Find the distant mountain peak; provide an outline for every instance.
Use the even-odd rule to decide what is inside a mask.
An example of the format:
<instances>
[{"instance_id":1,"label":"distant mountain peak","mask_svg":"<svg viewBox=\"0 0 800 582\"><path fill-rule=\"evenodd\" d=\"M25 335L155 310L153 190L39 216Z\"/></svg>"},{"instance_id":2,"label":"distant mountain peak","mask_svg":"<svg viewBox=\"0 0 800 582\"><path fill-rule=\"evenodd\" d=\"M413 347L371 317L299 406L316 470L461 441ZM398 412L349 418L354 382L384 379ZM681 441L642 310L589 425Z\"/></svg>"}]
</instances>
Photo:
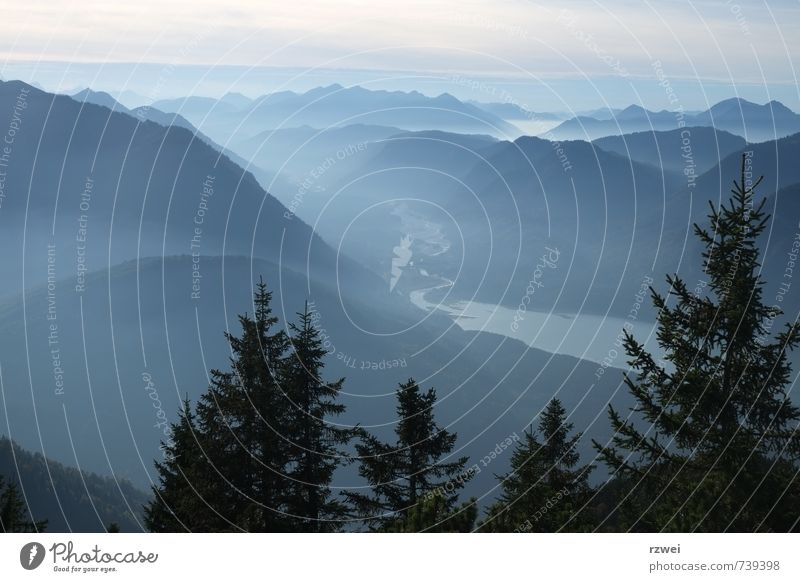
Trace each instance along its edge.
<instances>
[{"instance_id":1,"label":"distant mountain peak","mask_svg":"<svg viewBox=\"0 0 800 582\"><path fill-rule=\"evenodd\" d=\"M436 101L454 104L462 104L462 102L450 93L445 92L435 97ZM464 105L473 106L470 104L466 104Z\"/></svg>"},{"instance_id":2,"label":"distant mountain peak","mask_svg":"<svg viewBox=\"0 0 800 582\"><path fill-rule=\"evenodd\" d=\"M792 110L781 102L776 100L771 100L764 106L770 108L774 112L784 113L788 113L795 114Z\"/></svg>"},{"instance_id":3,"label":"distant mountain peak","mask_svg":"<svg viewBox=\"0 0 800 582\"><path fill-rule=\"evenodd\" d=\"M717 114L744 111L749 111L763 109L764 106L758 104L739 97L733 97L721 101L712 106L708 110L709 113Z\"/></svg>"},{"instance_id":4,"label":"distant mountain peak","mask_svg":"<svg viewBox=\"0 0 800 582\"><path fill-rule=\"evenodd\" d=\"M712 107L722 106L727 105L757 105L756 103L752 102L741 97L732 97L720 101L713 106Z\"/></svg>"},{"instance_id":5,"label":"distant mountain peak","mask_svg":"<svg viewBox=\"0 0 800 582\"><path fill-rule=\"evenodd\" d=\"M116 111L129 112L128 108L121 104L112 96L108 93L103 91L96 91L89 88L86 88L72 95L71 98L77 101L103 106Z\"/></svg>"},{"instance_id":6,"label":"distant mountain peak","mask_svg":"<svg viewBox=\"0 0 800 582\"><path fill-rule=\"evenodd\" d=\"M652 112L636 104L632 104L617 113L616 118L618 119L645 118L653 114Z\"/></svg>"},{"instance_id":7,"label":"distant mountain peak","mask_svg":"<svg viewBox=\"0 0 800 582\"><path fill-rule=\"evenodd\" d=\"M221 101L229 104L235 107L243 108L246 107L252 103L252 99L238 92L227 92L222 96Z\"/></svg>"},{"instance_id":8,"label":"distant mountain peak","mask_svg":"<svg viewBox=\"0 0 800 582\"><path fill-rule=\"evenodd\" d=\"M741 117L743 115L758 115L773 119L779 116L784 119L789 118L798 118L797 114L782 103L776 100L769 101L763 105L749 101L739 97L735 97L721 101L707 110L706 115L712 115L716 117L727 116Z\"/></svg>"},{"instance_id":9,"label":"distant mountain peak","mask_svg":"<svg viewBox=\"0 0 800 582\"><path fill-rule=\"evenodd\" d=\"M345 90L345 89L341 84L335 83L330 85L317 87L309 90L304 93L303 96L308 99L316 99L321 98L333 93L339 92Z\"/></svg>"}]
</instances>

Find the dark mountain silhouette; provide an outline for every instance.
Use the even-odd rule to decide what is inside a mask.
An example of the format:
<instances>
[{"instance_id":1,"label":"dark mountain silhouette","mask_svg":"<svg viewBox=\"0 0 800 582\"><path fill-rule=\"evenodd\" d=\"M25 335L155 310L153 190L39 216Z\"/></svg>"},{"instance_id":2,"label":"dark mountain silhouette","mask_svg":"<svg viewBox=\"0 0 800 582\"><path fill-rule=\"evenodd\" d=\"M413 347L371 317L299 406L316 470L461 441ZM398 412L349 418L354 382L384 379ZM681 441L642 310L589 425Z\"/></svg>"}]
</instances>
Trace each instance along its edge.
<instances>
[{"instance_id":1,"label":"dark mountain silhouette","mask_svg":"<svg viewBox=\"0 0 800 582\"><path fill-rule=\"evenodd\" d=\"M182 116L176 113L166 113L151 106L142 106L131 109L127 108L109 94L101 91L94 91L87 88L73 95L72 98L82 103L89 103L107 108L113 111L126 113L142 121L151 121L165 127L182 127L192 132L200 139L221 151L221 147L217 146L212 140L201 133L187 120Z\"/></svg>"},{"instance_id":2,"label":"dark mountain silhouette","mask_svg":"<svg viewBox=\"0 0 800 582\"><path fill-rule=\"evenodd\" d=\"M763 174L766 178L757 191L759 197L771 197L780 192L773 207L780 218L771 226L772 240L764 242L768 254L775 243L783 258L771 258L776 270L767 272L767 280L780 281L800 217L788 201L793 199L793 186L800 183L800 171L794 161L800 154L800 133L770 142L740 145L702 174L693 177L677 171L680 150L675 150L680 133L656 134L660 144L672 143L672 162L662 169L601 150L602 143L565 142L560 145L571 169L563 171L554 144L535 138L521 138L513 144L502 142L490 160L497 177L478 164L463 182L481 198L480 210L459 192L464 214L455 214L459 228L470 233L464 255L467 260L453 293L466 298L478 289L478 297L498 296L497 282L515 281L511 289L524 284L512 277L515 256L523 263L530 250L556 245L569 256L569 267L548 272L552 286L536 291L541 309L601 309L622 315L628 312L631 295L646 275L679 272L693 285L705 279L691 225L707 221L708 199L719 203L729 197L731 178L739 173L743 153L747 153L752 180ZM701 164L710 165L714 158L706 151L718 140L729 148L736 144L736 138L691 129L697 141L691 149ZM474 217L485 210L490 217L491 234L487 225ZM647 147L638 143L633 149L640 158ZM652 134L639 134L633 140L652 140ZM638 317L653 318L646 305ZM460 290L469 280L470 270L474 270L472 285ZM787 305L796 311L800 302L793 299ZM486 278L478 284L487 265ZM500 255L504 260L489 260Z\"/></svg>"},{"instance_id":3,"label":"dark mountain silhouette","mask_svg":"<svg viewBox=\"0 0 800 582\"><path fill-rule=\"evenodd\" d=\"M637 132L659 130L668 130L677 127L675 115L667 111L654 112L632 105L615 113L612 117L605 119L597 119L590 116L578 116L565 121L546 133L543 137L555 140L591 140L610 135L617 135Z\"/></svg>"},{"instance_id":4,"label":"dark mountain silhouette","mask_svg":"<svg viewBox=\"0 0 800 582\"><path fill-rule=\"evenodd\" d=\"M47 520L46 532L104 532L111 523L117 523L123 532L133 532L142 531L142 506L150 497L126 480L79 470L23 448L4 436L0 436L0 473L6 481L16 485L24 500L26 507L35 520Z\"/></svg>"},{"instance_id":5,"label":"dark mountain silhouette","mask_svg":"<svg viewBox=\"0 0 800 582\"><path fill-rule=\"evenodd\" d=\"M748 166L752 171L754 179L764 174L764 180L758 190L761 195L771 195L784 188L800 183L800 167L795 162L800 154L800 133L776 140L747 145L731 153L720 161L716 166L698 177L694 192L690 193L687 188L683 188L676 200L678 204L685 203L691 197L696 201L701 194L706 199L722 200L726 198L730 188L730 176L737 176L743 154L748 155ZM693 217L703 217L707 211L707 205L695 203Z\"/></svg>"},{"instance_id":6,"label":"dark mountain silhouette","mask_svg":"<svg viewBox=\"0 0 800 582\"><path fill-rule=\"evenodd\" d=\"M789 135L800 131L800 116L778 101L771 101L763 105L759 105L740 98L731 98L718 103L705 112L696 115L693 119L693 123L697 125L710 125L745 137L750 141L757 142L771 140Z\"/></svg>"},{"instance_id":7,"label":"dark mountain silhouette","mask_svg":"<svg viewBox=\"0 0 800 582\"><path fill-rule=\"evenodd\" d=\"M165 126L89 103L79 103L70 97L48 94L19 82L0 83L0 107L11 112L21 92L27 91L20 129L16 134L4 183L4 197L0 219L0 239L6 246L6 267L25 274L26 286L45 280L48 271L39 267L51 243L57 250L56 274L62 277L77 272L79 251L83 265L91 269L140 256L196 252L213 255L228 252L262 257L321 276L335 279L337 268L348 270L345 285L353 284L355 289L370 287L373 276L340 256L260 186L254 177L193 133L176 125ZM7 281L4 293L21 290L22 278ZM78 234L86 238L85 244L77 240Z\"/></svg>"},{"instance_id":8,"label":"dark mountain silhouette","mask_svg":"<svg viewBox=\"0 0 800 582\"><path fill-rule=\"evenodd\" d=\"M743 154L748 155L747 180L754 181L763 174L764 180L756 191L756 202L767 198L766 211L774 217L761 244L764 258L764 278L773 290L769 292L774 300L776 287L786 281L785 272L800 219L800 210L796 206L800 173L793 161L800 155L800 134L778 140L748 145L731 153L716 165L690 182L686 179L678 181L678 187L666 197L667 204L661 209L644 209L637 228L640 242L637 252L631 256L628 266L632 272L679 273L693 287L708 279L702 270L699 243L693 235L693 223L706 224L710 200L717 204L729 198L732 177L739 179ZM781 300L782 306L791 315L800 311L800 295L793 292Z\"/></svg>"},{"instance_id":9,"label":"dark mountain silhouette","mask_svg":"<svg viewBox=\"0 0 800 582\"><path fill-rule=\"evenodd\" d=\"M686 129L677 129L669 131L648 131L596 139L593 143L606 151L613 152L636 161L680 173L691 172L698 175L712 168L730 154L743 148L746 143L742 137L710 127L694 127Z\"/></svg>"},{"instance_id":10,"label":"dark mountain silhouette","mask_svg":"<svg viewBox=\"0 0 800 582\"><path fill-rule=\"evenodd\" d=\"M101 91L95 91L87 88L70 96L77 101L99 105L117 111L130 113L130 109L129 109L120 103L108 93Z\"/></svg>"},{"instance_id":11,"label":"dark mountain silhouette","mask_svg":"<svg viewBox=\"0 0 800 582\"><path fill-rule=\"evenodd\" d=\"M671 172L636 162L581 141L556 144L536 138L523 137L512 143L501 142L486 163L476 164L462 180L473 196L457 191L452 207L459 229L470 233L465 244L464 257L466 261L453 292L459 297L469 297L474 294L486 301L516 306L531 278L538 258L549 248L558 249L564 262L547 273L547 285L537 289L534 310L581 311L603 313L619 299L626 277L641 281L643 273L629 273L628 265L631 255L645 256L657 249L639 247L639 220L644 213L656 213L668 203L667 196L678 186L678 176Z\"/></svg>"}]
</instances>

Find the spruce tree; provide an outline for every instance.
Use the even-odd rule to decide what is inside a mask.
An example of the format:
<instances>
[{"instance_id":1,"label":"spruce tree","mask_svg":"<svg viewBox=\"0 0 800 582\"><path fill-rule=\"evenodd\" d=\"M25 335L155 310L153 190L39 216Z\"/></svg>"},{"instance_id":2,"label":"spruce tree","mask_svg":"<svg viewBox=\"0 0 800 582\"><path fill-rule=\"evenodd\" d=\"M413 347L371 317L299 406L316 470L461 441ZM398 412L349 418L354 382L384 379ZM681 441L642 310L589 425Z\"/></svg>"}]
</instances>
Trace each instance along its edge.
<instances>
[{"instance_id":1,"label":"spruce tree","mask_svg":"<svg viewBox=\"0 0 800 582\"><path fill-rule=\"evenodd\" d=\"M5 484L3 477L0 475L0 530L4 533L31 533L42 532L46 530L47 520L37 521L31 519L25 503L14 483Z\"/></svg>"},{"instance_id":2,"label":"spruce tree","mask_svg":"<svg viewBox=\"0 0 800 582\"><path fill-rule=\"evenodd\" d=\"M274 330L278 320L271 312L271 293L261 280L254 295L254 316L240 315L241 335L225 334L231 348L230 371L211 370L211 383L193 410L188 400L180 417L172 427L172 439L165 446L165 461L156 463L159 479L152 502L146 507L146 523L152 531L242 531L272 532L337 530L348 513L345 504L334 496L330 487L335 471L348 456L343 448L354 435L354 429L337 428L329 419L344 413L344 405L336 402L344 380L326 382L321 379L325 351L307 305L297 324L290 324L291 338L282 330Z\"/></svg>"},{"instance_id":3,"label":"spruce tree","mask_svg":"<svg viewBox=\"0 0 800 582\"><path fill-rule=\"evenodd\" d=\"M336 402L344 381L325 382L321 377L326 351L306 301L304 312L298 314L299 322L290 324L290 349L282 371L282 386L292 403L287 425L292 429L291 453L293 468L288 475L292 480L288 513L298 519L297 528L302 531L333 531L339 529L347 513L346 505L332 494L330 486L334 474L347 454L342 448L354 437L354 430L333 425L329 419L345 413L345 405Z\"/></svg>"},{"instance_id":4,"label":"spruce tree","mask_svg":"<svg viewBox=\"0 0 800 582\"><path fill-rule=\"evenodd\" d=\"M498 502L491 507L483 531L549 532L564 531L580 531L588 528L591 522L590 511L586 507L590 497L589 476L594 466L579 466L580 457L577 449L582 433L572 434L574 424L566 422L566 412L559 400L554 398L550 401L542 414L537 433L532 428L524 433L524 438L516 446L511 457L511 470L508 474L498 477L501 483L502 493Z\"/></svg>"},{"instance_id":5,"label":"spruce tree","mask_svg":"<svg viewBox=\"0 0 800 582\"><path fill-rule=\"evenodd\" d=\"M695 225L695 234L705 247L702 254L710 296L695 296L679 276L666 276L669 292L666 298L651 288L652 301L657 310L657 337L666 359L661 363L626 331L625 348L635 375L625 375L625 382L636 403L629 420L611 406L608 413L614 433L609 444L594 443L605 464L631 488L618 500L627 529L657 531L787 531L797 527L798 505L797 461L800 445L797 429L800 412L789 400L787 388L791 380L791 367L786 354L798 344L798 324L787 323L782 329L773 324L782 312L777 306L769 306L764 302L757 241L768 225L764 198L756 204L754 191L760 182L748 186L743 156L740 182L734 181L731 200L719 207L711 204L709 230Z\"/></svg>"},{"instance_id":6,"label":"spruce tree","mask_svg":"<svg viewBox=\"0 0 800 582\"><path fill-rule=\"evenodd\" d=\"M280 385L279 375L287 345L286 332L272 330L278 320L272 313L270 305L272 295L261 280L254 295L254 316L240 315L241 335L225 334L231 348L230 371L212 370L212 383L197 405L197 420L204 439L208 460L214 509L237 529L262 532L289 531L293 528L286 512L289 486L287 475L290 451L286 434L288 425L289 403Z\"/></svg>"},{"instance_id":7,"label":"spruce tree","mask_svg":"<svg viewBox=\"0 0 800 582\"><path fill-rule=\"evenodd\" d=\"M478 514L477 498L472 498L452 509L446 509L446 501L443 496L425 496L422 502L418 503L403 515L394 519L388 520L381 530L390 533L415 533L419 532L434 533L469 533L474 531Z\"/></svg>"},{"instance_id":8,"label":"spruce tree","mask_svg":"<svg viewBox=\"0 0 800 582\"><path fill-rule=\"evenodd\" d=\"M436 403L436 391L432 388L423 393L413 378L400 385L397 395L397 411L399 418L395 431L397 439L394 444L388 444L365 432L361 436L361 441L356 447L360 464L359 473L370 485L372 492L368 494L351 491L346 494L359 513L368 523L371 529L393 529L400 520L407 531L423 531L429 524L423 523L424 508L420 504L439 497L435 510L441 515L448 515L456 504L459 491L472 474L465 469L468 458L464 457L448 462L444 461L454 449L457 435L439 427L434 418L434 407Z\"/></svg>"},{"instance_id":9,"label":"spruce tree","mask_svg":"<svg viewBox=\"0 0 800 582\"><path fill-rule=\"evenodd\" d=\"M150 532L204 532L223 531L230 528L230 524L214 510L217 491L208 484L216 482L205 455L204 446L204 436L198 428L191 403L186 397L179 413L178 421L172 425L170 439L162 444L164 459L155 463L159 479L158 484L152 487L153 499L145 506L144 515L145 524Z\"/></svg>"},{"instance_id":10,"label":"spruce tree","mask_svg":"<svg viewBox=\"0 0 800 582\"><path fill-rule=\"evenodd\" d=\"M287 514L291 488L287 474L290 468L290 448L288 442L289 401L282 392L280 377L287 345L286 333L272 330L278 320L271 313L271 296L262 280L254 293L254 318L246 314L239 317L241 335L225 334L231 350L230 371L211 370L211 383L193 410L189 402L185 402L178 421L172 425L172 439L164 444L165 461L156 463L159 479L152 502L146 507L145 516L150 531L291 531L294 527Z\"/></svg>"}]
</instances>

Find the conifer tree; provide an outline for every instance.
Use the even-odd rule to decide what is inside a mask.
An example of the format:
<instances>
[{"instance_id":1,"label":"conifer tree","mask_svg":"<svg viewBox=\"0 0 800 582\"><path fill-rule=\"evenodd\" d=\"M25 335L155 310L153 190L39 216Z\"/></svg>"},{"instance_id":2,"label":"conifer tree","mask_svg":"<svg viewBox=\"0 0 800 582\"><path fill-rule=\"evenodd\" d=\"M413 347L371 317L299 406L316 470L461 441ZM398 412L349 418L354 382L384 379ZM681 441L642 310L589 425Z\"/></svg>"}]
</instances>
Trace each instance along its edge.
<instances>
[{"instance_id":1,"label":"conifer tree","mask_svg":"<svg viewBox=\"0 0 800 582\"><path fill-rule=\"evenodd\" d=\"M336 426L329 419L345 413L345 405L336 402L344 381L325 382L321 377L326 351L306 301L304 312L298 314L299 322L290 324L290 349L282 373L282 385L292 403L287 425L292 429L292 445L291 452L293 468L288 475L292 480L288 513L299 520L297 527L302 531L333 531L339 529L347 511L345 504L334 496L329 488L336 469L341 465L346 453L341 449L354 437L354 430Z\"/></svg>"},{"instance_id":2,"label":"conifer tree","mask_svg":"<svg viewBox=\"0 0 800 582\"><path fill-rule=\"evenodd\" d=\"M152 502L146 507L145 516L148 527L153 531L292 531L292 524L286 513L290 496L289 470L290 452L286 435L290 409L279 383L287 344L286 333L272 329L277 322L270 309L271 294L261 280L254 294L254 318L245 314L239 317L241 336L225 333L231 350L230 371L211 370L211 384L193 410L189 402L185 402L178 421L172 425L172 439L164 444L165 461L156 463L159 479Z\"/></svg>"},{"instance_id":3,"label":"conifer tree","mask_svg":"<svg viewBox=\"0 0 800 582\"><path fill-rule=\"evenodd\" d=\"M415 533L419 532L434 533L469 533L474 531L478 514L477 499L472 498L450 510L446 509L446 501L444 497L430 494L399 518L388 520L383 527L382 531L393 533Z\"/></svg>"},{"instance_id":4,"label":"conifer tree","mask_svg":"<svg viewBox=\"0 0 800 582\"><path fill-rule=\"evenodd\" d=\"M555 398L550 401L542 414L537 433L532 428L524 433L524 439L518 443L511 456L511 472L499 477L502 489L500 500L490 508L484 531L552 532L560 531L579 531L588 528L591 521L590 512L586 507L590 494L588 478L594 466L579 466L580 457L577 449L582 433L572 434L574 424L566 422L566 412L559 400Z\"/></svg>"},{"instance_id":5,"label":"conifer tree","mask_svg":"<svg viewBox=\"0 0 800 582\"><path fill-rule=\"evenodd\" d=\"M782 311L764 302L757 241L769 222L764 210L765 199L755 203L755 184L748 185L743 156L740 182L733 181L732 198L720 207L711 204L709 230L695 224L695 234L704 245L703 258L710 296L695 296L679 276L668 276L669 294L665 297L651 289L653 304L658 309L657 337L666 359L661 363L627 332L624 345L636 375L626 375L625 382L637 403L629 420L613 407L608 408L614 434L609 444L594 443L604 462L632 488L618 501L628 528L637 530L712 531L787 531L797 527L798 505L797 461L800 444L797 429L800 412L790 401L786 390L792 375L787 353L798 344L798 326L788 322L781 330L775 323Z\"/></svg>"},{"instance_id":6,"label":"conifer tree","mask_svg":"<svg viewBox=\"0 0 800 582\"><path fill-rule=\"evenodd\" d=\"M272 532L337 530L347 514L345 503L334 496L330 487L335 471L348 456L342 449L352 437L355 430L336 427L329 419L344 413L345 407L336 401L344 381L326 382L321 379L325 351L307 305L297 324L291 324L291 348L288 334L274 328L278 321L270 308L271 294L261 280L254 295L254 316L240 315L241 335L225 334L231 348L230 371L212 370L210 385L193 410L187 400L177 423L172 426L172 439L165 446L165 460L155 464L160 477L151 503L145 509L146 522L150 531L249 531Z\"/></svg>"},{"instance_id":7,"label":"conifer tree","mask_svg":"<svg viewBox=\"0 0 800 582\"><path fill-rule=\"evenodd\" d=\"M31 519L23 499L19 493L18 489L14 483L5 484L4 479L0 475L0 530L4 533L33 533L45 531L47 524L47 520L39 521L35 521Z\"/></svg>"},{"instance_id":8,"label":"conifer tree","mask_svg":"<svg viewBox=\"0 0 800 582\"><path fill-rule=\"evenodd\" d=\"M145 507L144 516L146 528L153 532L200 532L223 531L230 528L230 524L213 509L217 492L208 484L215 482L211 468L207 462L203 448L203 434L199 431L190 401L186 398L179 413L178 421L172 425L170 440L161 444L165 459L155 463L159 479L158 485L152 487L153 498Z\"/></svg>"},{"instance_id":9,"label":"conifer tree","mask_svg":"<svg viewBox=\"0 0 800 582\"><path fill-rule=\"evenodd\" d=\"M233 524L234 529L266 532L291 530L291 520L287 517L289 445L286 437L289 403L280 385L279 375L287 345L286 332L272 329L278 321L270 307L272 295L261 280L254 295L254 318L245 314L239 317L241 335L226 334L232 353L229 373L213 369L211 385L198 404L197 417L208 459L211 495L217 512Z\"/></svg>"},{"instance_id":10,"label":"conifer tree","mask_svg":"<svg viewBox=\"0 0 800 582\"><path fill-rule=\"evenodd\" d=\"M448 515L456 504L459 491L471 475L465 468L468 458L463 457L448 462L444 461L454 449L457 435L439 427L434 418L434 407L436 403L436 391L432 388L423 393L413 378L400 385L397 395L397 411L399 418L395 431L398 440L393 444L388 444L365 432L361 436L361 441L356 447L360 464L359 472L373 489L370 494L350 491L346 494L357 510L367 521L371 529L391 529L396 522L410 516L414 519L403 527L410 531L422 531L426 525L423 520L424 509L417 505L438 497L437 513Z\"/></svg>"}]
</instances>

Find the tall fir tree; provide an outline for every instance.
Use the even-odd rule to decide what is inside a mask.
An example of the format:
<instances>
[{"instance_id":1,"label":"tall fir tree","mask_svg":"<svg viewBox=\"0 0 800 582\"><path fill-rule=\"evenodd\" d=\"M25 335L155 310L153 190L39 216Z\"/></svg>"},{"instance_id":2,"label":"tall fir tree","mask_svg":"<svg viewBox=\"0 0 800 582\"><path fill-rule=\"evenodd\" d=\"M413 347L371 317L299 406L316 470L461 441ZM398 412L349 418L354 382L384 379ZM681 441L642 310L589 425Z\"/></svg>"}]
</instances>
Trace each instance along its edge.
<instances>
[{"instance_id":1,"label":"tall fir tree","mask_svg":"<svg viewBox=\"0 0 800 582\"><path fill-rule=\"evenodd\" d=\"M2 476L0 476L0 530L4 533L35 533L45 531L47 524L47 520L36 521L31 518L25 503L18 489L14 483L6 483Z\"/></svg>"},{"instance_id":2,"label":"tall fir tree","mask_svg":"<svg viewBox=\"0 0 800 582\"><path fill-rule=\"evenodd\" d=\"M541 416L537 434L532 427L524 433L524 438L516 446L511 457L511 472L500 477L502 492L500 499L489 510L485 525L481 528L485 531L511 532L528 532L584 531L590 528L592 523L591 510L588 505L591 494L588 479L594 467L590 465L579 466L580 458L578 446L582 433L573 433L573 424L566 421L566 412L560 401L554 398L548 404Z\"/></svg>"},{"instance_id":3,"label":"tall fir tree","mask_svg":"<svg viewBox=\"0 0 800 582\"><path fill-rule=\"evenodd\" d=\"M193 410L187 401L178 421L172 425L172 440L165 445L165 461L156 464L160 479L152 501L146 508L147 525L153 531L291 531L293 524L288 516L290 451L286 434L290 410L289 403L280 386L280 372L284 364L287 339L285 332L272 330L277 321L270 308L271 294L261 280L254 294L254 318L246 314L239 317L241 336L225 333L231 350L230 371L211 370L211 384Z\"/></svg>"},{"instance_id":4,"label":"tall fir tree","mask_svg":"<svg viewBox=\"0 0 800 582\"><path fill-rule=\"evenodd\" d=\"M344 413L344 405L336 402L344 380L326 382L321 379L325 350L307 305L297 324L290 324L291 336L275 328L278 321L271 311L271 294L261 280L254 295L254 316L240 315L241 335L225 334L231 348L230 371L212 370L210 385L193 410L188 400L177 422L172 425L172 439L165 445L165 461L155 463L160 478L152 500L145 508L146 523L151 531L240 531L276 532L337 530L348 515L344 501L334 496L330 488L335 471L349 455L343 449L356 431L331 424L331 418Z\"/></svg>"},{"instance_id":5,"label":"tall fir tree","mask_svg":"<svg viewBox=\"0 0 800 582\"><path fill-rule=\"evenodd\" d=\"M271 295L263 281L258 282L254 297L254 318L246 314L240 316L241 336L225 333L231 349L230 371L213 370L211 384L198 403L197 420L204 438L209 467L210 487L217 512L233 524L235 529L259 532L291 531L292 524L287 512L289 447L286 435L290 406L281 386L279 374L283 364L288 341L284 330L273 330L279 319L271 313Z\"/></svg>"},{"instance_id":6,"label":"tall fir tree","mask_svg":"<svg viewBox=\"0 0 800 582\"><path fill-rule=\"evenodd\" d=\"M422 531L433 525L422 522L425 512L422 504L438 498L433 507L436 511L435 515L449 516L457 501L459 491L472 474L466 470L467 456L448 462L443 461L454 449L457 435L439 427L434 418L436 391L432 388L423 393L413 378L400 385L397 394L397 412L399 419L395 431L398 440L393 444L384 443L364 431L361 436L361 441L356 447L360 464L359 473L370 485L372 492L368 494L354 491L346 493L357 511L367 522L371 529L391 530L400 527L405 531Z\"/></svg>"},{"instance_id":7,"label":"tall fir tree","mask_svg":"<svg viewBox=\"0 0 800 582\"><path fill-rule=\"evenodd\" d=\"M172 425L170 439L162 444L164 459L155 463L159 479L158 484L151 487L152 499L144 508L145 525L151 532L204 532L225 531L233 525L214 509L216 490L208 485L216 482L204 450L204 435L198 429L191 402L187 398L183 402L177 422Z\"/></svg>"},{"instance_id":8,"label":"tall fir tree","mask_svg":"<svg viewBox=\"0 0 800 582\"><path fill-rule=\"evenodd\" d=\"M696 296L677 275L666 277L670 292L666 298L651 288L652 301L657 310L657 337L666 362L660 362L627 332L624 345L636 376L626 375L625 381L636 403L630 420L610 406L609 415L614 434L609 444L594 443L603 460L628 488L619 500L619 512L625 529L657 531L787 531L797 527L798 503L797 461L800 445L797 429L800 412L790 401L786 389L791 380L791 367L786 354L798 344L798 324L788 323L773 336L774 321L782 314L778 307L764 304L757 240L768 224L764 199L755 204L755 184L748 184L743 156L740 181L734 183L731 199L719 208L711 204L709 230L695 224L695 233L705 247L702 256L711 296Z\"/></svg>"},{"instance_id":9,"label":"tall fir tree","mask_svg":"<svg viewBox=\"0 0 800 582\"><path fill-rule=\"evenodd\" d=\"M288 473L292 481L288 513L298 520L297 527L300 531L334 531L339 529L348 513L345 503L332 494L330 487L335 471L349 457L343 448L354 436L356 430L333 425L329 419L345 413L345 405L336 402L345 379L327 383L321 378L326 352L319 332L314 323L314 314L310 312L306 301L304 312L298 314L299 322L290 324L290 349L282 370L282 386L291 402L288 424L292 431L291 440L292 470Z\"/></svg>"}]
</instances>

